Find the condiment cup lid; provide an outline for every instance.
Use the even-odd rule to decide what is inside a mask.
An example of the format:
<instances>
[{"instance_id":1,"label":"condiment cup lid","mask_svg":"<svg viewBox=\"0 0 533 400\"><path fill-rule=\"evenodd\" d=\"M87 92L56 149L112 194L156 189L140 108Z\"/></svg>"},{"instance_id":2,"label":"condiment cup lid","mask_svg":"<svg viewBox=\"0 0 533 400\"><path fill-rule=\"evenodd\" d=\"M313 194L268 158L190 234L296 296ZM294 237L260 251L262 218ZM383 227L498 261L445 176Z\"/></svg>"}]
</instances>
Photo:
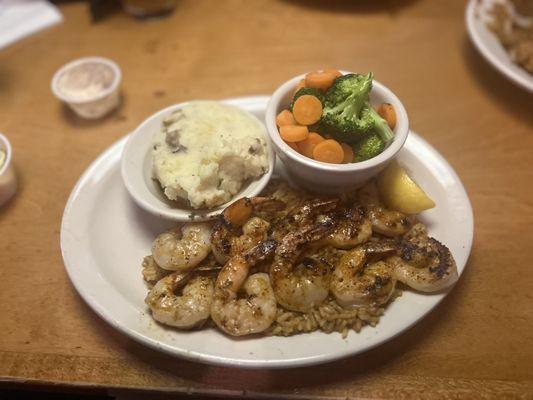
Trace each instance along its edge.
<instances>
[{"instance_id":1,"label":"condiment cup lid","mask_svg":"<svg viewBox=\"0 0 533 400\"><path fill-rule=\"evenodd\" d=\"M51 82L51 89L55 96L62 101L69 103L79 104L83 103L92 102L104 98L116 90L117 90L122 78L121 70L117 63L109 59L92 55L91 57L85 57L74 60L62 66L54 75ZM113 74L113 79L111 84L93 97L86 99L79 99L70 97L61 91L60 84L60 80L63 75L69 71L84 64L100 64L109 67Z\"/></svg>"}]
</instances>

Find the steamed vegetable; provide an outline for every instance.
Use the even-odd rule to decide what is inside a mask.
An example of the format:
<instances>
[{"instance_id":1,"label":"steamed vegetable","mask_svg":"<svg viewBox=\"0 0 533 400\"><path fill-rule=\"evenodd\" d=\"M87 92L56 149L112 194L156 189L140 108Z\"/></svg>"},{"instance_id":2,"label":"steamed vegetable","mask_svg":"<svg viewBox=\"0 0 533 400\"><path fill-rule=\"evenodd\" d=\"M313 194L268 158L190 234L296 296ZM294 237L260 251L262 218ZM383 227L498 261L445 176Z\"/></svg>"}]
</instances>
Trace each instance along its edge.
<instances>
[{"instance_id":1,"label":"steamed vegetable","mask_svg":"<svg viewBox=\"0 0 533 400\"><path fill-rule=\"evenodd\" d=\"M354 146L355 152L354 161L357 162L363 161L374 157L381 153L384 149L385 145L381 138L376 134L370 134L362 139L358 144Z\"/></svg>"},{"instance_id":2,"label":"steamed vegetable","mask_svg":"<svg viewBox=\"0 0 533 400\"><path fill-rule=\"evenodd\" d=\"M336 78L333 84L326 94L324 102L323 116L320 122L320 126L324 132L339 140L353 145L364 138L368 134L372 132L377 132L386 145L393 137L393 133L387 123L369 104L369 96L372 86L372 72L366 75L349 74Z\"/></svg>"},{"instance_id":3,"label":"steamed vegetable","mask_svg":"<svg viewBox=\"0 0 533 400\"><path fill-rule=\"evenodd\" d=\"M299 152L309 158L313 158L313 151L316 146L317 145L325 140L322 136L315 132L310 132L308 137L302 141L298 142L297 147L298 145Z\"/></svg>"},{"instance_id":4,"label":"steamed vegetable","mask_svg":"<svg viewBox=\"0 0 533 400\"><path fill-rule=\"evenodd\" d=\"M306 75L305 79L305 83L306 87L324 90L324 91L330 88L336 78L336 74L332 72L319 71L315 72L311 72Z\"/></svg>"},{"instance_id":5,"label":"steamed vegetable","mask_svg":"<svg viewBox=\"0 0 533 400\"><path fill-rule=\"evenodd\" d=\"M305 79L301 79L298 83L295 89L294 88L294 93L297 93L301 88L305 88Z\"/></svg>"},{"instance_id":6,"label":"steamed vegetable","mask_svg":"<svg viewBox=\"0 0 533 400\"><path fill-rule=\"evenodd\" d=\"M343 163L352 163L354 160L354 152L353 147L345 143L340 143L342 148L343 148L344 154Z\"/></svg>"},{"instance_id":7,"label":"steamed vegetable","mask_svg":"<svg viewBox=\"0 0 533 400\"><path fill-rule=\"evenodd\" d=\"M314 147L313 154L313 158L318 161L329 163L339 164L343 162L344 156L344 151L341 145L336 141L332 139L328 139L323 141L319 143Z\"/></svg>"},{"instance_id":8,"label":"steamed vegetable","mask_svg":"<svg viewBox=\"0 0 533 400\"><path fill-rule=\"evenodd\" d=\"M298 142L303 140L307 138L309 133L307 126L293 125L285 125L280 127L279 132L280 130L280 135L283 140L287 142Z\"/></svg>"},{"instance_id":9,"label":"steamed vegetable","mask_svg":"<svg viewBox=\"0 0 533 400\"><path fill-rule=\"evenodd\" d=\"M335 79L332 87L327 91L324 102L323 116L320 122L320 126L323 132L331 135L341 141L353 144L358 141L367 133L371 130L372 125L360 118L362 110L364 106L372 85L372 78L371 74L365 75L348 74Z\"/></svg>"},{"instance_id":10,"label":"steamed vegetable","mask_svg":"<svg viewBox=\"0 0 533 400\"><path fill-rule=\"evenodd\" d=\"M322 71L325 73L326 73L334 75L335 78L343 75L339 70L330 68L331 69L326 69Z\"/></svg>"},{"instance_id":11,"label":"steamed vegetable","mask_svg":"<svg viewBox=\"0 0 533 400\"><path fill-rule=\"evenodd\" d=\"M391 104L387 103L382 103L377 109L378 114L384 119L386 120L388 124L391 129L394 129L396 125L396 113L393 106Z\"/></svg>"},{"instance_id":12,"label":"steamed vegetable","mask_svg":"<svg viewBox=\"0 0 533 400\"><path fill-rule=\"evenodd\" d=\"M276 123L278 127L279 127L286 125L296 125L296 122L290 110L283 110L277 115L276 119Z\"/></svg>"},{"instance_id":13,"label":"steamed vegetable","mask_svg":"<svg viewBox=\"0 0 533 400\"><path fill-rule=\"evenodd\" d=\"M297 144L298 143L293 142L289 142L285 141L286 144L290 147L297 152L299 152L299 148Z\"/></svg>"},{"instance_id":14,"label":"steamed vegetable","mask_svg":"<svg viewBox=\"0 0 533 400\"><path fill-rule=\"evenodd\" d=\"M293 108L293 116L297 123L304 125L310 125L314 124L319 121L322 115L322 109L323 109L321 101L315 96L311 95L302 95L295 100Z\"/></svg>"},{"instance_id":15,"label":"steamed vegetable","mask_svg":"<svg viewBox=\"0 0 533 400\"><path fill-rule=\"evenodd\" d=\"M373 131L379 135L385 145L389 143L393 138L394 134L389 125L387 121L380 116L374 108L369 105L363 109L363 117L366 121L370 121L373 125Z\"/></svg>"},{"instance_id":16,"label":"steamed vegetable","mask_svg":"<svg viewBox=\"0 0 533 400\"><path fill-rule=\"evenodd\" d=\"M322 105L324 102L324 96L322 92L317 89L305 87L302 87L296 91L294 95L291 103L289 108L292 112L293 110L294 104L296 100L300 97L304 95L311 95L317 97L320 101Z\"/></svg>"}]
</instances>

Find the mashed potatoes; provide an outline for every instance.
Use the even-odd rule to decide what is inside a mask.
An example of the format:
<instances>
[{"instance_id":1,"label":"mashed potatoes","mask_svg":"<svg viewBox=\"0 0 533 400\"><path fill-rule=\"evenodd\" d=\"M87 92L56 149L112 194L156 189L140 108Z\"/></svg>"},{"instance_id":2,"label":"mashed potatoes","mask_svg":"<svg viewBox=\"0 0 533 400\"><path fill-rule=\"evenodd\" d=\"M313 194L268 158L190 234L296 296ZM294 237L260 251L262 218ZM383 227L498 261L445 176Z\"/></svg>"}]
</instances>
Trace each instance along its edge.
<instances>
[{"instance_id":1,"label":"mashed potatoes","mask_svg":"<svg viewBox=\"0 0 533 400\"><path fill-rule=\"evenodd\" d=\"M211 208L225 203L238 193L246 180L259 177L268 170L269 164L263 126L253 117L246 112L236 107L215 102L205 101L192 103L170 114L163 122L160 133L155 134L153 152L153 177L160 182L166 196L171 200L183 199L188 200L193 208Z\"/></svg>"}]
</instances>

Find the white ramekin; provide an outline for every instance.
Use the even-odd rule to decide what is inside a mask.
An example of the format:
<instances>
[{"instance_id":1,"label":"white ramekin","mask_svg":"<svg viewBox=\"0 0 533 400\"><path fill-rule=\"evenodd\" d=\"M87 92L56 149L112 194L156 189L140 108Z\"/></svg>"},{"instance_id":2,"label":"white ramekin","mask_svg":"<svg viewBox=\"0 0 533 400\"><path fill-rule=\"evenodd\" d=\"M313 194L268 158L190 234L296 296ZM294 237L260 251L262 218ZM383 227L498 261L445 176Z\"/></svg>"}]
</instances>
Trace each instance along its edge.
<instances>
[{"instance_id":1,"label":"white ramekin","mask_svg":"<svg viewBox=\"0 0 533 400\"><path fill-rule=\"evenodd\" d=\"M12 162L12 149L10 143L6 137L0 132L0 149L6 151L6 156L5 161L1 167L0 165L0 206L7 202L14 194L17 188L17 181Z\"/></svg>"},{"instance_id":2,"label":"white ramekin","mask_svg":"<svg viewBox=\"0 0 533 400\"><path fill-rule=\"evenodd\" d=\"M196 210L179 203L169 201L162 192L158 183L152 177L152 154L154 134L160 130L162 122L169 114L190 104L201 102L206 100L198 100L170 106L153 114L138 126L130 135L123 151L121 162L121 172L124 183L133 200L143 209L161 218L171 220L183 222L210 220L217 217L227 207L239 197L251 197L259 195L269 182L275 166L275 154L263 123L253 114L234 104L233 106L239 108L256 121L257 125L261 130L266 142L269 167L266 173L256 179L251 181L236 195L229 202L210 209ZM222 103L231 105L229 101L222 101Z\"/></svg>"},{"instance_id":3,"label":"white ramekin","mask_svg":"<svg viewBox=\"0 0 533 400\"><path fill-rule=\"evenodd\" d=\"M330 193L337 193L360 186L381 171L403 146L407 138L409 130L409 125L407 113L402 103L394 93L374 79L370 99L371 104L388 103L392 104L395 110L397 121L394 130L394 138L392 142L381 154L368 160L356 163L344 164L333 164L321 162L311 159L299 153L286 144L281 138L276 123L276 117L279 112L288 107L297 84L306 74L302 74L291 79L284 83L274 91L267 106L266 115L266 123L267 131L272 142L276 153L284 164L292 178L300 185L315 192ZM345 74L350 72L341 71Z\"/></svg>"},{"instance_id":4,"label":"white ramekin","mask_svg":"<svg viewBox=\"0 0 533 400\"><path fill-rule=\"evenodd\" d=\"M111 60L100 57L84 57L70 62L61 67L54 75L51 84L51 88L56 97L67 104L75 113L81 117L88 119L95 119L100 118L109 113L119 105L120 101L120 93L121 71L118 65ZM76 70L82 69L90 75L93 66L103 66L108 69L112 76L111 81L107 87L90 97L81 99L70 96L62 90L62 78L66 75Z\"/></svg>"}]
</instances>

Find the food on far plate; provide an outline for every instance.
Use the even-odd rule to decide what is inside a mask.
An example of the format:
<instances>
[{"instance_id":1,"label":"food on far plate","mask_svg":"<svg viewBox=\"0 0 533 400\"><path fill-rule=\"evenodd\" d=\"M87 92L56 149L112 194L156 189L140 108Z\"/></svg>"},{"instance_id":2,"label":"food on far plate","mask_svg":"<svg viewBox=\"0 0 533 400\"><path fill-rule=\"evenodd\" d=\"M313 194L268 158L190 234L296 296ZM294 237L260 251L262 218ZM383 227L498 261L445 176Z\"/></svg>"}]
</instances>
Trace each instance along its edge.
<instances>
[{"instance_id":1,"label":"food on far plate","mask_svg":"<svg viewBox=\"0 0 533 400\"><path fill-rule=\"evenodd\" d=\"M404 169L400 166L396 160L393 160L379 176L377 180L377 184L381 198L386 206L392 209L408 214L415 214L431 208L435 207L434 201L412 180Z\"/></svg>"},{"instance_id":2,"label":"food on far plate","mask_svg":"<svg viewBox=\"0 0 533 400\"><path fill-rule=\"evenodd\" d=\"M388 305L406 289L429 293L439 291L453 285L458 279L457 267L449 249L427 234L426 227L413 216L385 208L378 194L375 180L358 190L339 197L320 197L290 188L284 181L270 182L261 197L241 198L232 203L214 222L188 223L162 233L154 241L151 254L142 261L142 275L151 288L145 300L155 321L181 329L215 327L232 336L257 334L286 336L319 330L329 333L340 332L344 337L352 330L358 332L365 325L375 326ZM419 198L411 195L405 202L413 201L415 209Z\"/></svg>"},{"instance_id":3,"label":"food on far plate","mask_svg":"<svg viewBox=\"0 0 533 400\"><path fill-rule=\"evenodd\" d=\"M202 101L191 103L173 112L164 119L160 131L155 135L153 145L153 176L160 184L166 197L171 200L185 199L195 209L215 207L231 200L241 189L248 180L258 178L270 169L264 128L258 120L247 112L236 107L212 101Z\"/></svg>"},{"instance_id":4,"label":"food on far plate","mask_svg":"<svg viewBox=\"0 0 533 400\"><path fill-rule=\"evenodd\" d=\"M394 137L393 130L396 124L396 114L393 106L385 103L378 105L376 110L369 102L369 95L372 88L372 74L344 74L332 69L308 73L298 84L288 109L281 110L276 119L281 138L294 150L308 157L322 162L338 164L364 161L380 154L388 145Z\"/></svg>"},{"instance_id":5,"label":"food on far plate","mask_svg":"<svg viewBox=\"0 0 533 400\"><path fill-rule=\"evenodd\" d=\"M497 36L503 46L507 51L512 61L519 65L531 74L533 74L533 2L530 0L509 0L495 3L489 13L492 18L487 25Z\"/></svg>"}]
</instances>

